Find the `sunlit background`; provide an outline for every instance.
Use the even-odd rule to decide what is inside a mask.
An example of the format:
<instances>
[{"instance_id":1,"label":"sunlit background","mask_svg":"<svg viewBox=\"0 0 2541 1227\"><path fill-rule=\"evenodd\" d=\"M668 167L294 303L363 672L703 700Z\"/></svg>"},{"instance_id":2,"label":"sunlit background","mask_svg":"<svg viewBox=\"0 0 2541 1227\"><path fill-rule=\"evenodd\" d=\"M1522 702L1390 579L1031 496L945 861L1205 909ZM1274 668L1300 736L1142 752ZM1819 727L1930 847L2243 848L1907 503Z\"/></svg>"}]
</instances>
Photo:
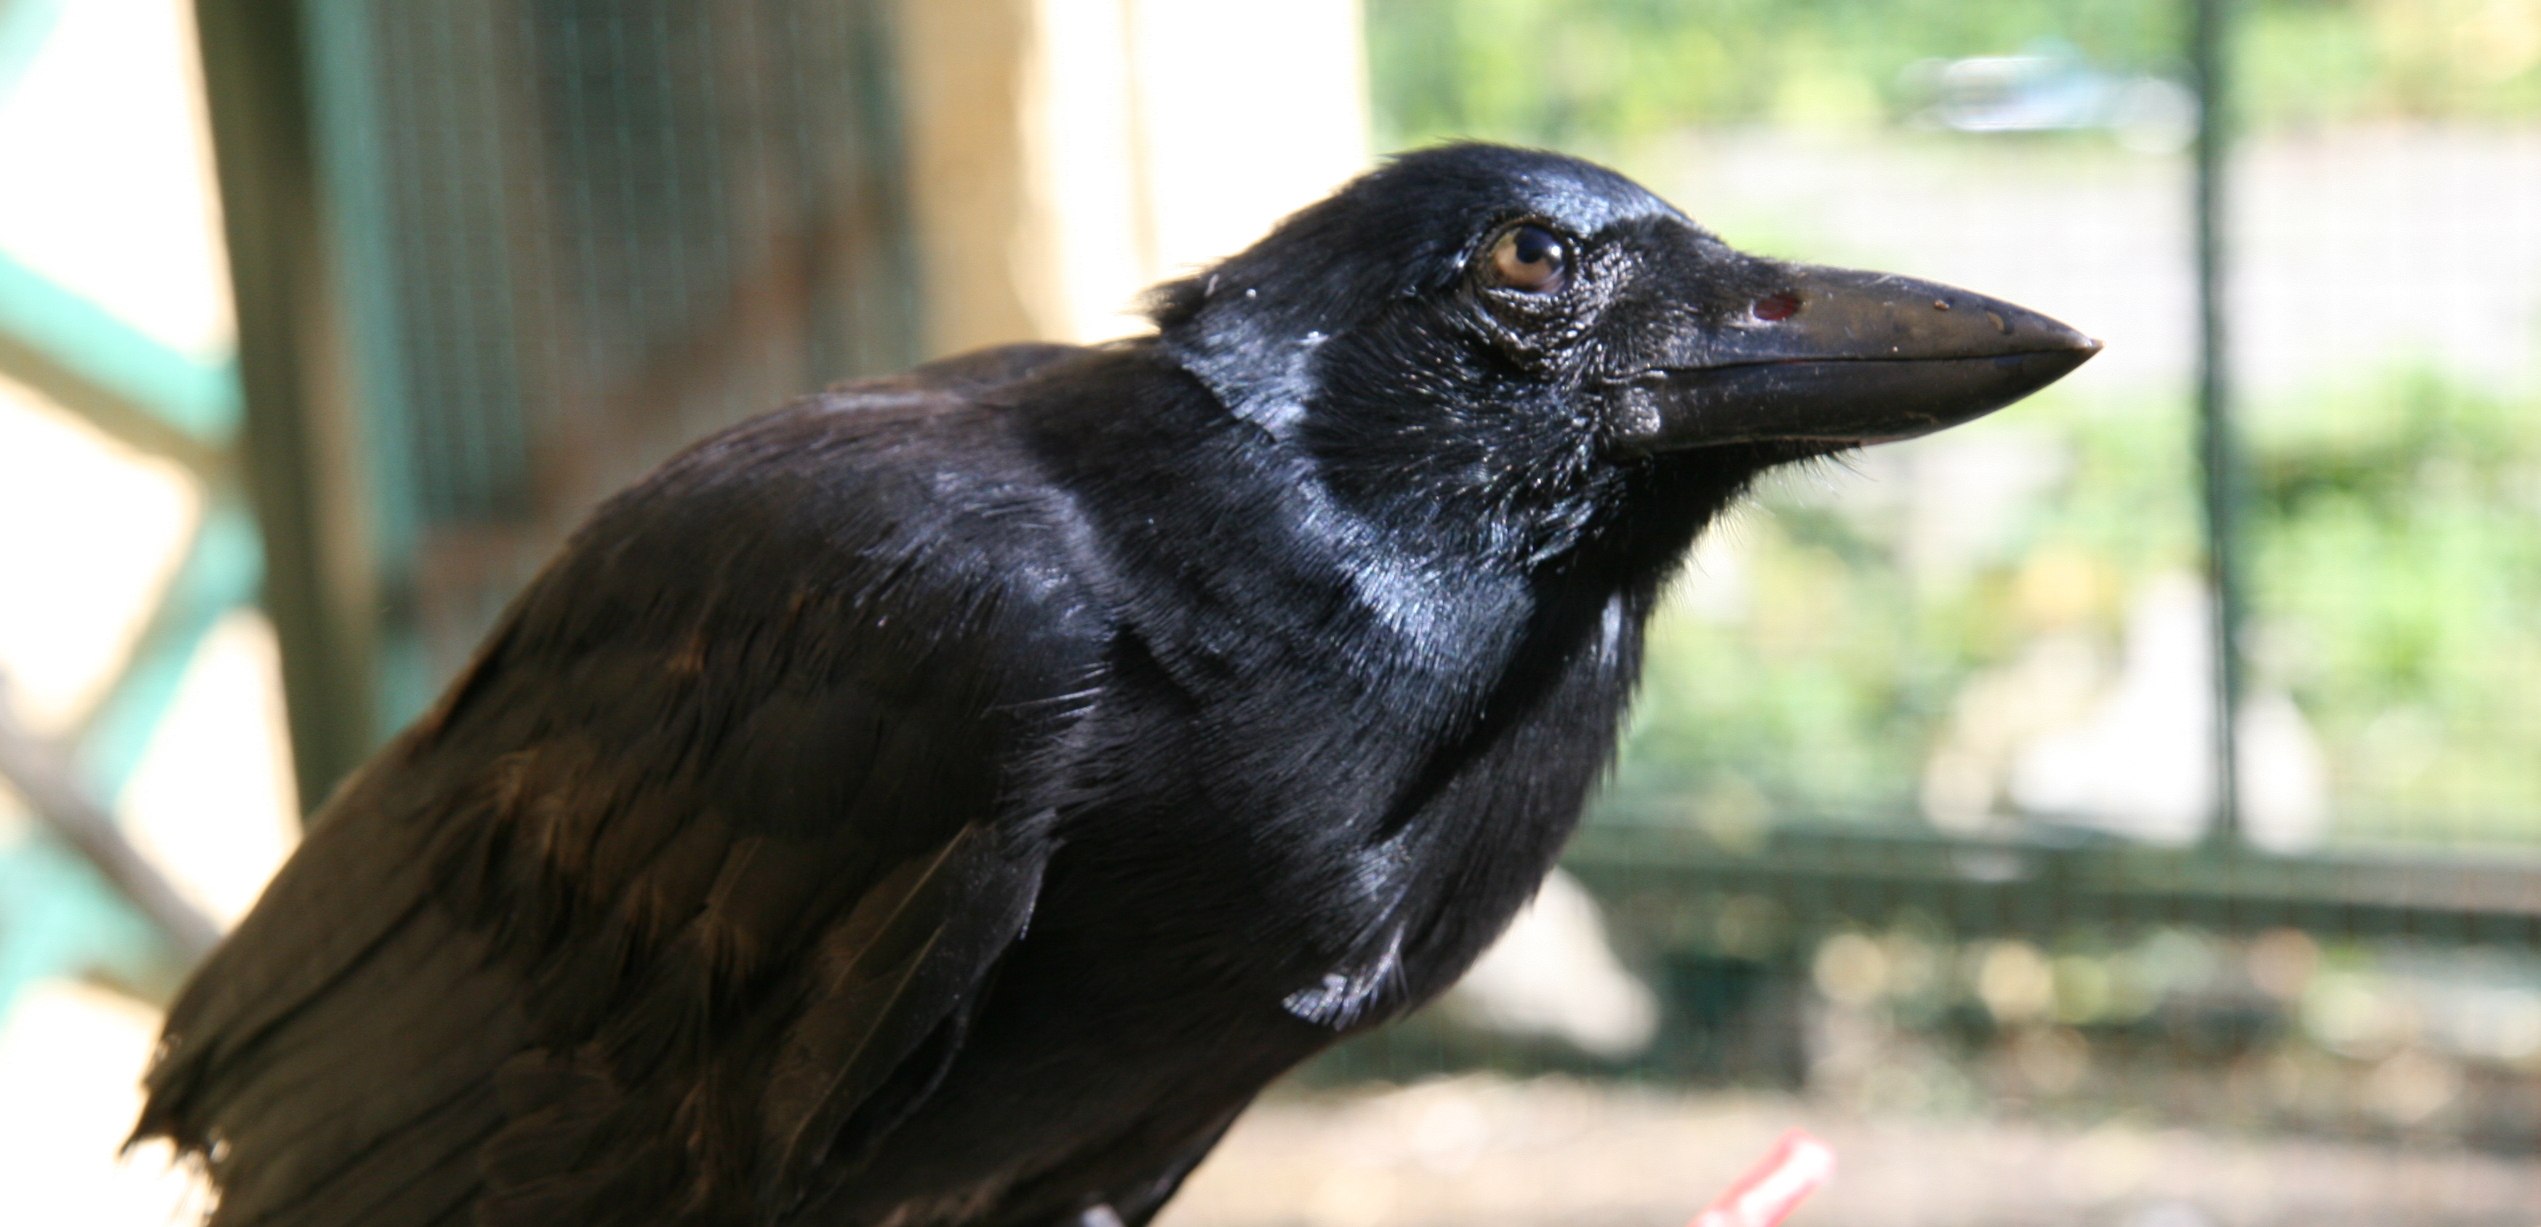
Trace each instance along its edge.
<instances>
[{"instance_id":1,"label":"sunlit background","mask_svg":"<svg viewBox=\"0 0 2541 1227\"><path fill-rule=\"evenodd\" d=\"M823 384L984 342L1133 332L1138 288L1239 246L1384 151L1460 136L1543 144L1611 162L1749 249L1951 280L2042 309L2104 338L2108 352L2030 404L1962 430L1787 477L1700 549L1661 625L1628 753L1565 872L1466 988L1427 1015L1302 1070L1239 1127L1164 1220L1199 1227L1680 1223L1787 1126L1828 1137L1843 1169L1801 1224L2533 1227L2541 1213L2541 0L649 0L451 0L435 5L222 0L0 0L0 1223L182 1223L204 1203L159 1152L115 1158L164 994L287 852L304 805L430 698L509 595L590 505L689 438Z\"/></svg>"}]
</instances>

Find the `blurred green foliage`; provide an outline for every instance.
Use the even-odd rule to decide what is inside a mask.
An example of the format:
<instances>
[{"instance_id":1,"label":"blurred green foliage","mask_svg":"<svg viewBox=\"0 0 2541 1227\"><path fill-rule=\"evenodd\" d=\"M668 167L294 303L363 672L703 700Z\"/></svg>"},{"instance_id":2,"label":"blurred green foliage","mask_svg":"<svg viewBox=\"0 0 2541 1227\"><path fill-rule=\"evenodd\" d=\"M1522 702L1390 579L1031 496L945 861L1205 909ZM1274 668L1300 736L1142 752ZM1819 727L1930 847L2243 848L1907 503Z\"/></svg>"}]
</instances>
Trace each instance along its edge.
<instances>
[{"instance_id":1,"label":"blurred green foliage","mask_svg":"<svg viewBox=\"0 0 2541 1227\"><path fill-rule=\"evenodd\" d=\"M1899 118L1914 102L1907 69L1919 61L2066 47L2099 72L2184 77L2186 0L1368 0L1368 35L1380 141L1388 148L1459 136L1564 145L1627 143L1695 125L1860 126ZM2259 126L2427 118L2529 119L2541 112L2541 0L2257 0L2244 4L2237 52L2247 115Z\"/></svg>"},{"instance_id":2,"label":"blurred green foliage","mask_svg":"<svg viewBox=\"0 0 2541 1227\"><path fill-rule=\"evenodd\" d=\"M1936 574L1909 563L1908 517L1869 498L1825 498L1823 484L1859 484L1849 476L1802 473L1769 485L1759 508L1728 526L1741 571L1726 602L1695 594L1720 582L1700 554L1655 627L1634 734L1614 791L1624 809L1690 816L1710 826L1734 828L1778 815L1889 821L1916 815L1924 769L1964 688L1984 670L2003 664L2035 635L2074 628L2114 641L2132 580L2198 565L2200 554L2186 412L2148 412L2142 400L2081 398L2056 389L2021 417L1971 427L2059 454L2063 475L1998 529L1970 565Z\"/></svg>"},{"instance_id":3,"label":"blurred green foliage","mask_svg":"<svg viewBox=\"0 0 2541 1227\"><path fill-rule=\"evenodd\" d=\"M2253 415L2253 603L2261 613L2256 650L2264 670L2287 685L2330 747L2333 789L2350 832L2537 836L2529 816L2541 790L2541 496L2541 400L2516 400L2413 365L2259 407Z\"/></svg>"},{"instance_id":4,"label":"blurred green foliage","mask_svg":"<svg viewBox=\"0 0 2541 1227\"><path fill-rule=\"evenodd\" d=\"M2469 119L2487 121L2528 121L2541 117L2541 0L2266 0L2252 5L2237 64L2252 118L2264 127L2388 120Z\"/></svg>"},{"instance_id":5,"label":"blurred green foliage","mask_svg":"<svg viewBox=\"0 0 2541 1227\"><path fill-rule=\"evenodd\" d=\"M1981 427L2062 451L2067 464L1963 573L1936 576L1911 564L1906 518L1867 499L1823 499L1805 474L1768 491L1763 510L1732 524L1740 575L1707 574L1701 558L1656 628L1635 737L1616 787L1618 805L1732 828L1790 814L1891 821L1916 815L1926 766L1966 688L2046 633L2081 632L2117 656L2129 594L2157 572L2194 570L2201 558L2186 413L2132 400L2049 396L2028 415ZM2259 683L2288 690L2326 748L2335 830L2340 837L2533 841L2532 807L2541 792L2541 398L2515 401L2415 365L2276 397L2249 412L2252 645ZM1736 594L1726 603L1690 590L1726 586Z\"/></svg>"}]
</instances>

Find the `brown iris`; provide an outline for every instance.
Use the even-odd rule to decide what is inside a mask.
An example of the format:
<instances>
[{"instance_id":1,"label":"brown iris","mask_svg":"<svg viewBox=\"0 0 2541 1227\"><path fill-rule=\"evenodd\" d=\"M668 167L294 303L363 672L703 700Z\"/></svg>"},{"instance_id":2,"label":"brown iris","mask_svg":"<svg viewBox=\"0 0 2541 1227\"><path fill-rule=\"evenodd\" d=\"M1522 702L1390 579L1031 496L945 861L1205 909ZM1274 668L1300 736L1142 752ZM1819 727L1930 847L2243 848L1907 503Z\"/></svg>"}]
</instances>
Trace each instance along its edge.
<instances>
[{"instance_id":1,"label":"brown iris","mask_svg":"<svg viewBox=\"0 0 2541 1227\"><path fill-rule=\"evenodd\" d=\"M1528 292L1547 293L1560 289L1566 279L1569 262L1567 251L1560 236L1541 226L1522 223L1504 231L1495 242L1490 252L1489 275L1496 284Z\"/></svg>"}]
</instances>

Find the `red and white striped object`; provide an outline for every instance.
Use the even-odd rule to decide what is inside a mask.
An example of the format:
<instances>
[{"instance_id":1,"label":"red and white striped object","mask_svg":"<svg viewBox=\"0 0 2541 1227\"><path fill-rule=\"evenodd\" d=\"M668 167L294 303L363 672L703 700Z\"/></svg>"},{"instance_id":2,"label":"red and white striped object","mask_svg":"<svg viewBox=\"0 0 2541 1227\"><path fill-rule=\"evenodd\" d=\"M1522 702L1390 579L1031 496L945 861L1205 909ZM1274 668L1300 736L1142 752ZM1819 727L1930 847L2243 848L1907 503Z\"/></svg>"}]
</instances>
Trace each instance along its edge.
<instances>
[{"instance_id":1,"label":"red and white striped object","mask_svg":"<svg viewBox=\"0 0 2541 1227\"><path fill-rule=\"evenodd\" d=\"M1693 1219L1689 1227L1772 1227L1783 1222L1801 1201L1831 1178L1835 1166L1831 1148L1800 1128L1784 1133L1763 1161Z\"/></svg>"}]
</instances>

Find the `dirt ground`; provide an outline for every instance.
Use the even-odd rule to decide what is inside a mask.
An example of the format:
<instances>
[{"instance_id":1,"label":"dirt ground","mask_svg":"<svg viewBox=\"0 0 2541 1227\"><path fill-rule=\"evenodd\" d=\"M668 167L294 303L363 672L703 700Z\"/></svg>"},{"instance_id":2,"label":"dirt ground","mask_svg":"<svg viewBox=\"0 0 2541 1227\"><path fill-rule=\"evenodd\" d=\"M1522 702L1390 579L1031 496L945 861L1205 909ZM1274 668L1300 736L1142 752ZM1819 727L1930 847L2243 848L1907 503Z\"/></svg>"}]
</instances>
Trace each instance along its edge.
<instances>
[{"instance_id":1,"label":"dirt ground","mask_svg":"<svg viewBox=\"0 0 2541 1227\"><path fill-rule=\"evenodd\" d=\"M1696 1094L1550 1078L1522 1081L1468 1075L1404 1088L1272 1096L1241 1122L1159 1222L1182 1227L1676 1227L1763 1154L1785 1128L1803 1125L1833 1145L1837 1179L1792 1220L1799 1227L2541 1227L2541 1160L2294 1138L2228 1135L2117 1122L2085 1127L1987 1120L1841 1115L1799 1099L1745 1094Z\"/></svg>"}]
</instances>

